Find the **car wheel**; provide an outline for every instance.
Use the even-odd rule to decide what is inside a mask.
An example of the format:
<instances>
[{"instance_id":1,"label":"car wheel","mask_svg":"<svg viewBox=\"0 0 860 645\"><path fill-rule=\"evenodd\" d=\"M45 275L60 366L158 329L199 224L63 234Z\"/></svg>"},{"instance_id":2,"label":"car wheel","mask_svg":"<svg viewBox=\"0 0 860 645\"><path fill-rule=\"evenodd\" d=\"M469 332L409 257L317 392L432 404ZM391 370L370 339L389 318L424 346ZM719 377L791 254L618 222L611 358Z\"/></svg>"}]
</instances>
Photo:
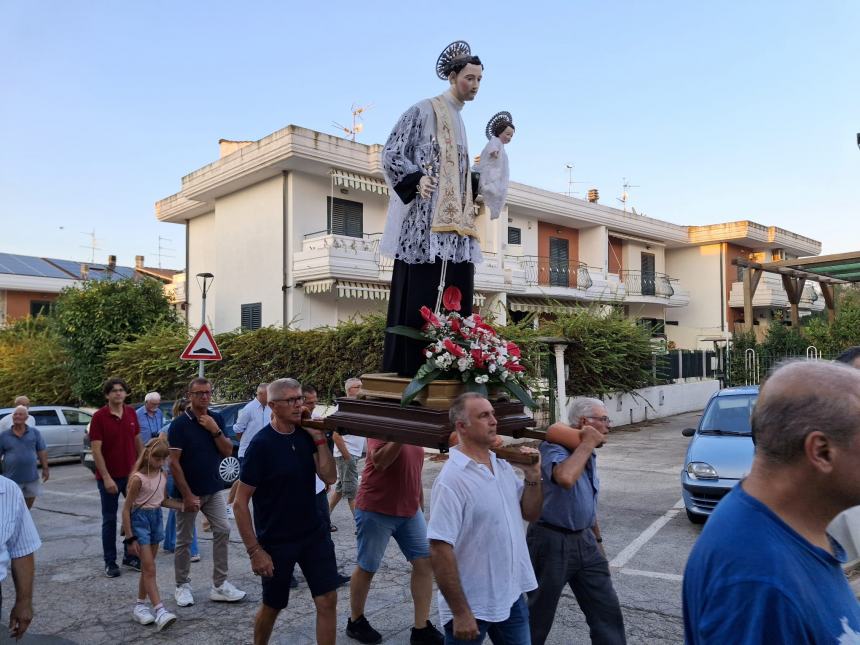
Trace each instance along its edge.
<instances>
[{"instance_id":1,"label":"car wheel","mask_svg":"<svg viewBox=\"0 0 860 645\"><path fill-rule=\"evenodd\" d=\"M709 516L705 515L691 512L689 509L685 509L688 518L691 523L696 524L704 524Z\"/></svg>"},{"instance_id":2,"label":"car wheel","mask_svg":"<svg viewBox=\"0 0 860 645\"><path fill-rule=\"evenodd\" d=\"M223 481L228 484L231 484L238 479L240 471L240 465L238 459L233 456L225 457L220 463L219 468L219 474Z\"/></svg>"}]
</instances>

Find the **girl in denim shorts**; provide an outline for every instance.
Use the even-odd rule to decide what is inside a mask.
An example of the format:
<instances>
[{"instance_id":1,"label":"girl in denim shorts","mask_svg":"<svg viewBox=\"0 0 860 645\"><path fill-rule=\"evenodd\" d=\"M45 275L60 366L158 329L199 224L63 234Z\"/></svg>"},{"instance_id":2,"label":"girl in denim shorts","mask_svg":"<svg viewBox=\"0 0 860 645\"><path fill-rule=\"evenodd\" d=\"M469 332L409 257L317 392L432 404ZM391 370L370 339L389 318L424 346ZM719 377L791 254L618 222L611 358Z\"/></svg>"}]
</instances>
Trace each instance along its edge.
<instances>
[{"instance_id":1,"label":"girl in denim shorts","mask_svg":"<svg viewBox=\"0 0 860 645\"><path fill-rule=\"evenodd\" d=\"M157 589L155 562L158 547L164 536L161 507L164 506L181 510L181 502L165 497L166 477L162 467L169 453L169 447L162 438L157 437L149 440L137 461L128 481L128 487L123 510L123 526L129 553L139 557L141 562L141 575L139 583L138 599L133 611L133 619L143 625L155 624L158 632L176 622L176 616L165 609ZM147 595L151 601L154 612L146 605Z\"/></svg>"}]
</instances>

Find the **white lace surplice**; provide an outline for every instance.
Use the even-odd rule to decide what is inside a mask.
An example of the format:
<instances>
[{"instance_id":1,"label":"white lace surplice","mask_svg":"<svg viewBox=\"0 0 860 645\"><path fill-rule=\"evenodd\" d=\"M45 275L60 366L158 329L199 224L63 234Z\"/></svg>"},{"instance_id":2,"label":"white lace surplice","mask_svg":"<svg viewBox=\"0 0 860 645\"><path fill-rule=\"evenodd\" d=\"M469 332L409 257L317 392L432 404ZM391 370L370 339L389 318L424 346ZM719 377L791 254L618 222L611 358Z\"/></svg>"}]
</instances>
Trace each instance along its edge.
<instances>
[{"instance_id":1,"label":"white lace surplice","mask_svg":"<svg viewBox=\"0 0 860 645\"><path fill-rule=\"evenodd\" d=\"M439 147L435 140L436 120L430 100L423 100L410 108L402 115L388 139L381 155L384 174L390 189L389 206L381 248L383 255L398 259L408 264L434 263L439 258L455 262L467 261L476 264L483 262L479 242L473 238L452 233L432 233L431 226L437 196L435 192L428 200L417 195L408 203L404 204L393 188L415 172L427 173L428 168L438 169ZM462 107L447 92L443 95L449 102L455 125L460 170L466 178L469 161L465 129L460 113ZM466 184L461 185L461 200L465 202Z\"/></svg>"},{"instance_id":2,"label":"white lace surplice","mask_svg":"<svg viewBox=\"0 0 860 645\"><path fill-rule=\"evenodd\" d=\"M479 162L476 166L476 170L480 173L479 190L491 214L491 219L497 219L504 205L508 189L509 177L509 171L508 158L505 151L505 147L498 137L493 136L482 151Z\"/></svg>"}]
</instances>

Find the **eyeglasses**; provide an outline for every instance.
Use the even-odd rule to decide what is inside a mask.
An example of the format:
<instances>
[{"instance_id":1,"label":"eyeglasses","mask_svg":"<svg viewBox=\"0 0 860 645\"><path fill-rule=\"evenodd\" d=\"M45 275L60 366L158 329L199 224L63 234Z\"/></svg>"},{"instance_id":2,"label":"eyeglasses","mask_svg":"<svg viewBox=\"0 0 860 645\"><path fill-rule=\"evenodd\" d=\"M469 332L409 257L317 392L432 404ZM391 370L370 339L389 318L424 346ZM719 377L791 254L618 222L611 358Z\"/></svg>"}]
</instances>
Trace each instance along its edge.
<instances>
[{"instance_id":1,"label":"eyeglasses","mask_svg":"<svg viewBox=\"0 0 860 645\"><path fill-rule=\"evenodd\" d=\"M120 387L121 388L114 388L110 390L110 393L125 393L126 391L125 389Z\"/></svg>"},{"instance_id":2,"label":"eyeglasses","mask_svg":"<svg viewBox=\"0 0 860 645\"><path fill-rule=\"evenodd\" d=\"M607 416L599 416L601 417L593 416L587 416L583 418L601 421L601 422L606 423L610 423L610 418Z\"/></svg>"},{"instance_id":3,"label":"eyeglasses","mask_svg":"<svg viewBox=\"0 0 860 645\"><path fill-rule=\"evenodd\" d=\"M274 403L283 402L290 406L302 403L306 400L304 396L298 396L296 397L292 397L281 399L270 399L268 403Z\"/></svg>"},{"instance_id":4,"label":"eyeglasses","mask_svg":"<svg viewBox=\"0 0 860 645\"><path fill-rule=\"evenodd\" d=\"M211 390L207 391L193 391L188 393L192 396L198 397L202 397L211 396L212 394Z\"/></svg>"}]
</instances>

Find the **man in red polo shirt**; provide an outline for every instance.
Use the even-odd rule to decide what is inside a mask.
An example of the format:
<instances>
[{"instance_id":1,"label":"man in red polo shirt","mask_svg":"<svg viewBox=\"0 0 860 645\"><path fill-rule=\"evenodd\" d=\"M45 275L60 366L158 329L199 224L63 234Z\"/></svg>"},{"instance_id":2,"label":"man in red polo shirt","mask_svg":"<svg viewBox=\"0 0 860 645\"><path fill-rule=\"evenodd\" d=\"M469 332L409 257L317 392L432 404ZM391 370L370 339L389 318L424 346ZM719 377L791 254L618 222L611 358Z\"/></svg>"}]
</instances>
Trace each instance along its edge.
<instances>
[{"instance_id":1,"label":"man in red polo shirt","mask_svg":"<svg viewBox=\"0 0 860 645\"><path fill-rule=\"evenodd\" d=\"M113 578L121 574L116 562L116 532L118 503L120 492L125 496L127 482L138 456L143 448L137 415L134 408L124 403L129 391L127 384L120 378L110 378L102 385L107 404L95 412L90 425L89 434L96 470L97 483L101 501L102 521L102 540L106 577ZM122 564L140 572L140 562L137 557L129 555L125 544Z\"/></svg>"}]
</instances>

